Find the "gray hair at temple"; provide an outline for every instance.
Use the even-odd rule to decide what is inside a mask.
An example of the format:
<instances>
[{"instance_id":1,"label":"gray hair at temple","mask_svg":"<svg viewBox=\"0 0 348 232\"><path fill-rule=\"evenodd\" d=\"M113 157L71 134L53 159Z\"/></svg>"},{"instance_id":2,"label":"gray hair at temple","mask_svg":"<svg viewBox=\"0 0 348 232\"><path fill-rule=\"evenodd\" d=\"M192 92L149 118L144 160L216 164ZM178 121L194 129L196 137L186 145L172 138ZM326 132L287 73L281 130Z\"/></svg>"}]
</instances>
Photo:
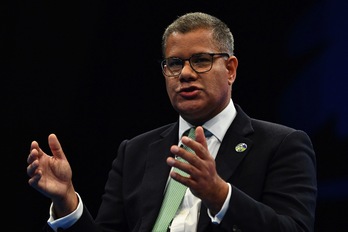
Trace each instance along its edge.
<instances>
[{"instance_id":1,"label":"gray hair at temple","mask_svg":"<svg viewBox=\"0 0 348 232\"><path fill-rule=\"evenodd\" d=\"M179 17L170 24L165 30L162 37L162 52L164 57L167 43L167 39L172 33L176 32L183 33L187 33L193 31L197 29L211 29L213 33L212 35L214 42L219 50L218 52L226 52L230 55L234 55L234 39L232 34L228 26L223 22L219 19L211 15L205 13L199 12L192 12L183 15Z\"/></svg>"}]
</instances>

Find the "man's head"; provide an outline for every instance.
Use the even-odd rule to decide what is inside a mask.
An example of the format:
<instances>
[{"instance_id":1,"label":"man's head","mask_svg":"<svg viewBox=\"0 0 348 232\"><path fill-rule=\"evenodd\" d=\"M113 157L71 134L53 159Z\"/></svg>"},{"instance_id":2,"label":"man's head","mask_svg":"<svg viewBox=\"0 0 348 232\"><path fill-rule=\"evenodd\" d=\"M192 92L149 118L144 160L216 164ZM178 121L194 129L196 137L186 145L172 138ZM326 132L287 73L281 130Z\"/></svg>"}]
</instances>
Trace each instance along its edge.
<instances>
[{"instance_id":1,"label":"man's head","mask_svg":"<svg viewBox=\"0 0 348 232\"><path fill-rule=\"evenodd\" d=\"M163 73L165 77L167 92L174 109L186 120L193 124L201 124L215 116L225 108L231 99L231 95L232 85L235 80L238 63L237 59L233 54L233 36L226 24L215 17L202 13L198 12L185 14L174 21L165 31L162 38L162 48L164 59L162 62Z\"/></svg>"},{"instance_id":2,"label":"man's head","mask_svg":"<svg viewBox=\"0 0 348 232\"><path fill-rule=\"evenodd\" d=\"M168 36L175 32L184 34L191 31L198 29L204 29L211 30L212 34L212 38L214 42L217 47L217 49L228 53L230 56L234 55L234 39L232 34L228 26L223 22L219 19L211 15L205 13L199 12L195 12L191 13L188 13L184 15L179 17L167 27L162 37L162 48L163 56L165 56L165 51L166 49Z\"/></svg>"}]
</instances>

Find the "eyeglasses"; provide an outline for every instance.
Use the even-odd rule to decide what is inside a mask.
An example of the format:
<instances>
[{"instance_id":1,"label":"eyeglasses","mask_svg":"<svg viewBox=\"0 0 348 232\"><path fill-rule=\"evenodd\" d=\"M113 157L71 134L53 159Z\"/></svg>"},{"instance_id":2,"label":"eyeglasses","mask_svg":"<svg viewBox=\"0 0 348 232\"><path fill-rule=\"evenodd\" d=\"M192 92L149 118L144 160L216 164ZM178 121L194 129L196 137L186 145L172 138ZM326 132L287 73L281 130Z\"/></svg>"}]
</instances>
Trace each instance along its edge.
<instances>
[{"instance_id":1,"label":"eyeglasses","mask_svg":"<svg viewBox=\"0 0 348 232\"><path fill-rule=\"evenodd\" d=\"M184 66L185 61L189 61L191 68L197 73L204 73L210 71L213 65L213 60L214 56L218 56L229 57L229 53L197 53L199 54L194 54L190 57L187 59L181 59L176 57L172 57L166 58L161 62L161 67L164 75L168 77L171 77L180 75Z\"/></svg>"}]
</instances>

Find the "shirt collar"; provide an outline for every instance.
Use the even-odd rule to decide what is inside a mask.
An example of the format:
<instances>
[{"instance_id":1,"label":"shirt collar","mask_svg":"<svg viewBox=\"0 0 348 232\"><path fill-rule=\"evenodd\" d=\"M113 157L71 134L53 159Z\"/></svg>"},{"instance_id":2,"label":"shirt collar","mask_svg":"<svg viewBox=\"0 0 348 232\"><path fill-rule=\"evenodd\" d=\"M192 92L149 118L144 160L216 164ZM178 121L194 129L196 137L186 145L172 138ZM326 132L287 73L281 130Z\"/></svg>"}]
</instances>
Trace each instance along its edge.
<instances>
[{"instance_id":1,"label":"shirt collar","mask_svg":"<svg viewBox=\"0 0 348 232\"><path fill-rule=\"evenodd\" d=\"M221 142L227 130L231 124L235 117L237 113L234 105L232 100L232 98L226 108L217 115L203 124L202 126L206 129L213 133L214 136ZM193 126L182 118L183 117L179 116L179 141L182 136L184 132Z\"/></svg>"}]
</instances>

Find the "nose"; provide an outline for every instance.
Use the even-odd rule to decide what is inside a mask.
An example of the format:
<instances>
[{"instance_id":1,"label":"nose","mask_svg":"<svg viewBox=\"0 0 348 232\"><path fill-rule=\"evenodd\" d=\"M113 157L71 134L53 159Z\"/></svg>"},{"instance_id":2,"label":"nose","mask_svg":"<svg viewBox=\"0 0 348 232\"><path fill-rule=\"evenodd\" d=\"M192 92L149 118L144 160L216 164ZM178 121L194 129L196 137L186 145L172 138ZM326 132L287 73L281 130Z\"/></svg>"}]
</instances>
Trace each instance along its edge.
<instances>
[{"instance_id":1,"label":"nose","mask_svg":"<svg viewBox=\"0 0 348 232\"><path fill-rule=\"evenodd\" d=\"M196 73L192 68L188 60L187 60L183 63L183 67L180 75L180 79L185 79L185 80L193 78L196 76Z\"/></svg>"}]
</instances>

